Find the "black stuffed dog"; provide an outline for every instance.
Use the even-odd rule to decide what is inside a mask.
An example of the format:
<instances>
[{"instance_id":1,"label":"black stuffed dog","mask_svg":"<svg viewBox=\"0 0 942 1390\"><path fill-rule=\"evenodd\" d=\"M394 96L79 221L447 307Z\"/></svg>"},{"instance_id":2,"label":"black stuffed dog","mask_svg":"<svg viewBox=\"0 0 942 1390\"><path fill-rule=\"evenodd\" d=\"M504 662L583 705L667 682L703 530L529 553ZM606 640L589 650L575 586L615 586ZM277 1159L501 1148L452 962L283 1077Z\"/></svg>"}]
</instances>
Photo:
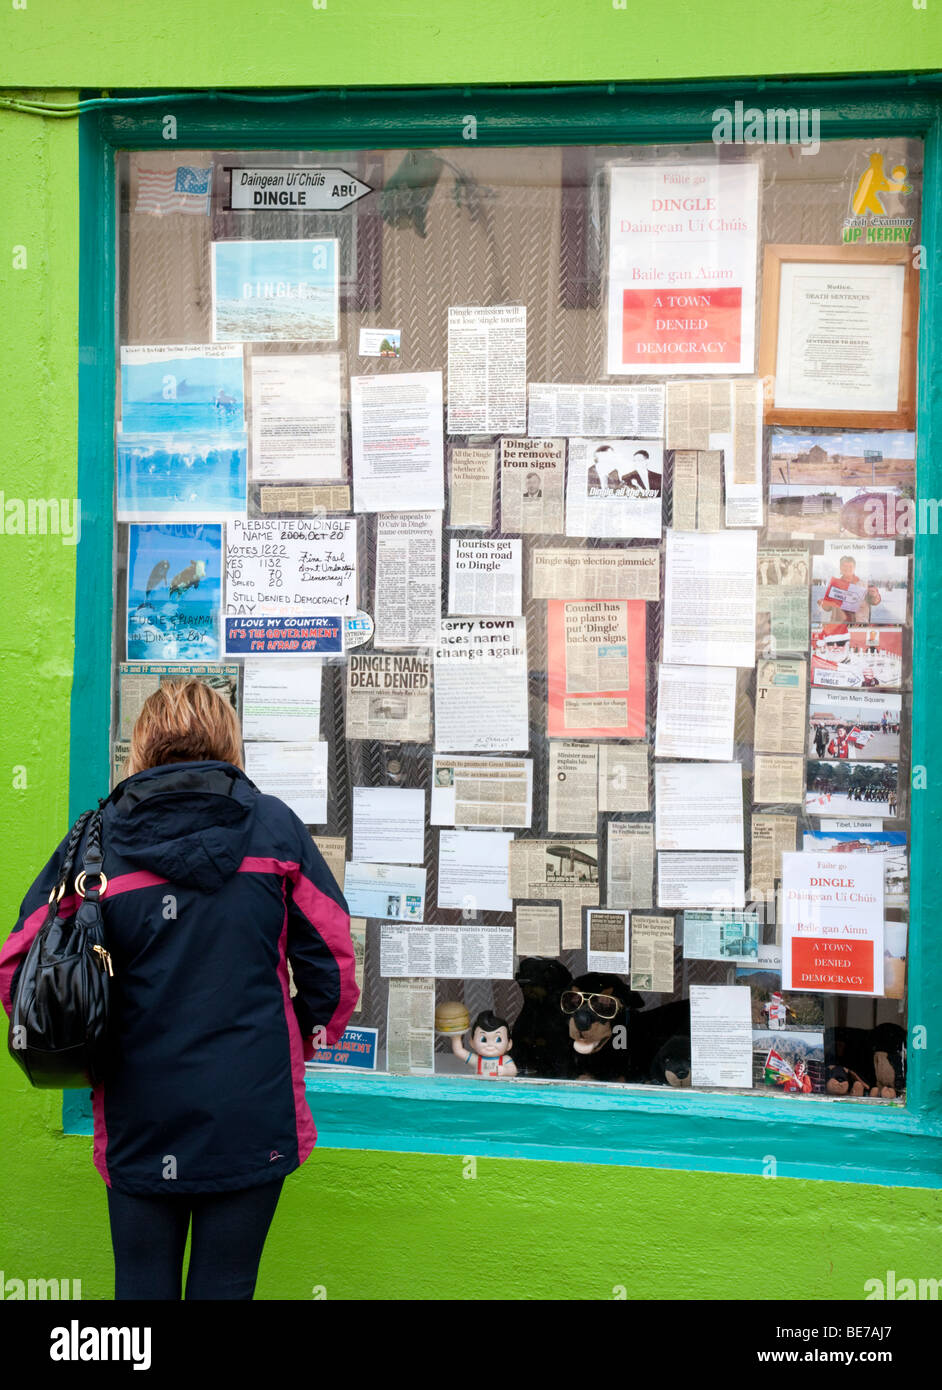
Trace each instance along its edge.
<instances>
[{"instance_id":1,"label":"black stuffed dog","mask_svg":"<svg viewBox=\"0 0 942 1390\"><path fill-rule=\"evenodd\" d=\"M677 1088L686 1088L691 1086L691 1046L689 1036L678 1035L667 1040L654 1056L649 1079L656 1084L667 1085Z\"/></svg>"},{"instance_id":2,"label":"black stuffed dog","mask_svg":"<svg viewBox=\"0 0 942 1390\"><path fill-rule=\"evenodd\" d=\"M575 978L560 998L560 1008L567 1017L572 1050L570 1074L580 1080L597 1081L626 1081L632 1079L633 1069L630 1054L630 1030L627 1011L640 1009L645 1001L616 975L600 972L590 972Z\"/></svg>"},{"instance_id":3,"label":"black stuffed dog","mask_svg":"<svg viewBox=\"0 0 942 1390\"><path fill-rule=\"evenodd\" d=\"M529 957L520 961L515 977L523 996L523 1005L513 1027L513 1056L519 1075L561 1077L569 1074L572 1049L565 1021L560 1009L561 992L571 984L571 972L560 961L551 958Z\"/></svg>"}]
</instances>

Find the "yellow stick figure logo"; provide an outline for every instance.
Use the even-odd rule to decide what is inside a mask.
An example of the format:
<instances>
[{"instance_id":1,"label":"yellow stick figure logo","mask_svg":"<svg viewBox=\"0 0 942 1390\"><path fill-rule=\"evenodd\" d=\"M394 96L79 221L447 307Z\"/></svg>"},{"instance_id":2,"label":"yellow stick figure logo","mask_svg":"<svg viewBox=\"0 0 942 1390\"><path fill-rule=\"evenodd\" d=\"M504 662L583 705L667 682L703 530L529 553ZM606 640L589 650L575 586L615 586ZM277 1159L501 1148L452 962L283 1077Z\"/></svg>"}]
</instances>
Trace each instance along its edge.
<instances>
[{"instance_id":1,"label":"yellow stick figure logo","mask_svg":"<svg viewBox=\"0 0 942 1390\"><path fill-rule=\"evenodd\" d=\"M870 154L868 167L859 179L852 201L852 211L857 216L863 216L866 212L876 216L886 216L886 210L879 195L886 193L908 193L912 191L911 186L905 182L908 169L903 165L898 165L893 168L891 178L885 175L883 163L883 155L879 153Z\"/></svg>"}]
</instances>

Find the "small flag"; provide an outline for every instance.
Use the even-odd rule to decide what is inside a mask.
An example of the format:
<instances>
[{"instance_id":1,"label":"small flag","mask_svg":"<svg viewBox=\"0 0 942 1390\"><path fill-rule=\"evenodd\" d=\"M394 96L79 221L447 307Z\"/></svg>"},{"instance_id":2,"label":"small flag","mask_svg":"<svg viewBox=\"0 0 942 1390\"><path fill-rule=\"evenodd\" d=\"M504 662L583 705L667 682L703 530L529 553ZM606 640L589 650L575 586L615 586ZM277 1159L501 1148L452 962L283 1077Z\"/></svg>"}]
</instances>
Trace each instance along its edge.
<instances>
[{"instance_id":1,"label":"small flag","mask_svg":"<svg viewBox=\"0 0 942 1390\"><path fill-rule=\"evenodd\" d=\"M764 1065L764 1078L767 1084L784 1084L785 1080L795 1075L793 1069L773 1047L769 1052Z\"/></svg>"},{"instance_id":2,"label":"small flag","mask_svg":"<svg viewBox=\"0 0 942 1390\"><path fill-rule=\"evenodd\" d=\"M209 212L212 175L212 168L198 168L180 166L173 170L139 170L137 196L135 212L160 216L178 212L204 214Z\"/></svg>"}]
</instances>

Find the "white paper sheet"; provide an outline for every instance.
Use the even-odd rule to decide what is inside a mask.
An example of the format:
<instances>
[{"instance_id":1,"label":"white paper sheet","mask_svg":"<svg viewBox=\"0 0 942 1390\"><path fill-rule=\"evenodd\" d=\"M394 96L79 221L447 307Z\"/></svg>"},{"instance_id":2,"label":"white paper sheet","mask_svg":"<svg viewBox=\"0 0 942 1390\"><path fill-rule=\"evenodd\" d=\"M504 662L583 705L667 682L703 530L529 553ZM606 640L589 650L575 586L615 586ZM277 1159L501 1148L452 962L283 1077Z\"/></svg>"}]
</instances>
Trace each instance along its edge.
<instances>
[{"instance_id":1,"label":"white paper sheet","mask_svg":"<svg viewBox=\"0 0 942 1390\"><path fill-rule=\"evenodd\" d=\"M658 907L665 908L707 907L728 908L743 908L745 901L744 870L744 855L740 853L708 853L662 852L657 855L658 891Z\"/></svg>"},{"instance_id":2,"label":"white paper sheet","mask_svg":"<svg viewBox=\"0 0 942 1390\"><path fill-rule=\"evenodd\" d=\"M750 667L755 666L757 533L753 530L715 533L667 531L666 555L663 660L669 664Z\"/></svg>"},{"instance_id":3,"label":"white paper sheet","mask_svg":"<svg viewBox=\"0 0 942 1390\"><path fill-rule=\"evenodd\" d=\"M244 665L242 732L245 741L318 741L320 734L322 663L317 661L280 662L246 659Z\"/></svg>"},{"instance_id":4,"label":"white paper sheet","mask_svg":"<svg viewBox=\"0 0 942 1390\"><path fill-rule=\"evenodd\" d=\"M512 911L513 904L509 894L509 847L514 838L512 833L500 831L444 830L440 832L439 854L438 903L439 908L460 909L468 913Z\"/></svg>"},{"instance_id":5,"label":"white paper sheet","mask_svg":"<svg viewBox=\"0 0 942 1390\"><path fill-rule=\"evenodd\" d=\"M441 372L413 373L394 372L350 377L350 396L355 512L404 511L444 508L444 485Z\"/></svg>"},{"instance_id":6,"label":"white paper sheet","mask_svg":"<svg viewBox=\"0 0 942 1390\"><path fill-rule=\"evenodd\" d=\"M352 856L354 861L386 863L421 864L425 858L424 845L425 792L419 789L355 787L353 791L353 813Z\"/></svg>"},{"instance_id":7,"label":"white paper sheet","mask_svg":"<svg viewBox=\"0 0 942 1390\"><path fill-rule=\"evenodd\" d=\"M450 541L448 614L473 613L477 615L516 616L521 614L522 570L522 541L518 539L489 539L457 538Z\"/></svg>"},{"instance_id":8,"label":"white paper sheet","mask_svg":"<svg viewBox=\"0 0 942 1390\"><path fill-rule=\"evenodd\" d=\"M656 847L660 850L743 850L743 800L742 767L739 763L680 763L655 765Z\"/></svg>"},{"instance_id":9,"label":"white paper sheet","mask_svg":"<svg viewBox=\"0 0 942 1390\"><path fill-rule=\"evenodd\" d=\"M317 354L255 354L251 360L252 398L252 478L257 481L294 481L305 479L342 482L344 475L341 441L341 359L338 353Z\"/></svg>"},{"instance_id":10,"label":"white paper sheet","mask_svg":"<svg viewBox=\"0 0 942 1390\"><path fill-rule=\"evenodd\" d=\"M328 746L327 742L245 742L245 772L263 793L275 796L286 802L306 825L323 825L327 817Z\"/></svg>"},{"instance_id":11,"label":"white paper sheet","mask_svg":"<svg viewBox=\"0 0 942 1390\"><path fill-rule=\"evenodd\" d=\"M513 927L472 923L440 924L429 926L382 923L380 939L380 977L432 977L442 979L513 979L514 936Z\"/></svg>"},{"instance_id":12,"label":"white paper sheet","mask_svg":"<svg viewBox=\"0 0 942 1390\"><path fill-rule=\"evenodd\" d=\"M725 761L733 758L737 673L736 668L704 666L678 666L660 665L658 669L658 691L655 756Z\"/></svg>"},{"instance_id":13,"label":"white paper sheet","mask_svg":"<svg viewBox=\"0 0 942 1390\"><path fill-rule=\"evenodd\" d=\"M425 914L426 868L356 862L347 862L344 873L344 896L351 914L368 918L422 922Z\"/></svg>"},{"instance_id":14,"label":"white paper sheet","mask_svg":"<svg viewBox=\"0 0 942 1390\"><path fill-rule=\"evenodd\" d=\"M491 619L447 618L443 620L434 662L435 746L437 752L522 752L529 748L528 685L526 620L522 618Z\"/></svg>"},{"instance_id":15,"label":"white paper sheet","mask_svg":"<svg viewBox=\"0 0 942 1390\"><path fill-rule=\"evenodd\" d=\"M690 989L692 1086L697 1087L725 1087L752 1088L752 1043L751 992L748 986L703 986L692 985Z\"/></svg>"}]
</instances>

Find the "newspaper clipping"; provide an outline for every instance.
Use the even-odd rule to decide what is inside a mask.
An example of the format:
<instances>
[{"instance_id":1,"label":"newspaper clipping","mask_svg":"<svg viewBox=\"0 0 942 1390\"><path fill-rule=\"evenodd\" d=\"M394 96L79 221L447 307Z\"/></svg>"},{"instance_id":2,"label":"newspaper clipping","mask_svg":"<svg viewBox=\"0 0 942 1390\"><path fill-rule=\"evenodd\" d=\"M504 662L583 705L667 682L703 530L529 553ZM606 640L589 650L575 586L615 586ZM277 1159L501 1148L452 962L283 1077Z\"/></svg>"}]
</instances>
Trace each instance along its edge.
<instances>
[{"instance_id":1,"label":"newspaper clipping","mask_svg":"<svg viewBox=\"0 0 942 1390\"><path fill-rule=\"evenodd\" d=\"M378 647L402 647L433 644L437 639L441 608L441 533L440 514L435 511L384 513L377 516L375 622L375 642Z\"/></svg>"},{"instance_id":2,"label":"newspaper clipping","mask_svg":"<svg viewBox=\"0 0 942 1390\"><path fill-rule=\"evenodd\" d=\"M644 653L645 603L637 600L550 600L548 606L548 730L549 736L590 737L643 737L645 730L645 657Z\"/></svg>"},{"instance_id":3,"label":"newspaper clipping","mask_svg":"<svg viewBox=\"0 0 942 1390\"><path fill-rule=\"evenodd\" d=\"M589 971L597 971L627 974L629 970L629 946L628 913L624 911L612 911L607 909L595 910L590 909L587 913L587 967Z\"/></svg>"},{"instance_id":4,"label":"newspaper clipping","mask_svg":"<svg viewBox=\"0 0 942 1390\"><path fill-rule=\"evenodd\" d=\"M604 744L599 745L599 812L645 812L649 810L649 766L650 746L642 743L620 744Z\"/></svg>"},{"instance_id":5,"label":"newspaper clipping","mask_svg":"<svg viewBox=\"0 0 942 1390\"><path fill-rule=\"evenodd\" d=\"M573 436L642 437L659 438L664 432L664 385L659 383L627 385L531 383L529 387L529 411L528 432L530 436L550 435Z\"/></svg>"},{"instance_id":6,"label":"newspaper clipping","mask_svg":"<svg viewBox=\"0 0 942 1390\"><path fill-rule=\"evenodd\" d=\"M500 528L503 533L555 535L563 532L564 510L565 445L562 439L524 438L501 438L500 447Z\"/></svg>"},{"instance_id":7,"label":"newspaper clipping","mask_svg":"<svg viewBox=\"0 0 942 1390\"><path fill-rule=\"evenodd\" d=\"M597 829L598 799L598 745L575 742L549 742L548 830L554 833L595 834Z\"/></svg>"},{"instance_id":8,"label":"newspaper clipping","mask_svg":"<svg viewBox=\"0 0 942 1390\"><path fill-rule=\"evenodd\" d=\"M783 852L794 852L796 848L797 818L793 816L754 815L751 820L751 882L753 895L771 893L774 889L774 881L781 878L782 866L781 856Z\"/></svg>"},{"instance_id":9,"label":"newspaper clipping","mask_svg":"<svg viewBox=\"0 0 942 1390\"><path fill-rule=\"evenodd\" d=\"M455 447L451 453L451 480L449 525L453 528L477 527L490 529L493 523L493 511L496 451L492 449Z\"/></svg>"},{"instance_id":10,"label":"newspaper clipping","mask_svg":"<svg viewBox=\"0 0 942 1390\"><path fill-rule=\"evenodd\" d=\"M227 664L122 662L119 666L118 698L119 702L118 725L118 738L129 741L135 723L147 698L167 681L197 678L219 692L239 713L239 664Z\"/></svg>"},{"instance_id":11,"label":"newspaper clipping","mask_svg":"<svg viewBox=\"0 0 942 1390\"><path fill-rule=\"evenodd\" d=\"M435 979L397 979L389 981L387 1021L387 1071L396 1074L414 1074L425 1075L434 1073L434 1035Z\"/></svg>"},{"instance_id":12,"label":"newspaper clipping","mask_svg":"<svg viewBox=\"0 0 942 1390\"><path fill-rule=\"evenodd\" d=\"M675 925L674 918L632 913L630 920L630 987L641 992L653 992L674 993L674 945Z\"/></svg>"},{"instance_id":13,"label":"newspaper clipping","mask_svg":"<svg viewBox=\"0 0 942 1390\"><path fill-rule=\"evenodd\" d=\"M754 747L757 752L779 754L795 754L804 752L806 735L806 706L807 664L802 660L763 660L758 662L755 718Z\"/></svg>"},{"instance_id":14,"label":"newspaper clipping","mask_svg":"<svg viewBox=\"0 0 942 1390\"><path fill-rule=\"evenodd\" d=\"M540 957L557 957L560 952L560 906L554 902L543 906L519 904L516 908L515 916L516 938L516 954L522 959L529 956Z\"/></svg>"},{"instance_id":15,"label":"newspaper clipping","mask_svg":"<svg viewBox=\"0 0 942 1390\"><path fill-rule=\"evenodd\" d=\"M382 923L380 941L380 977L429 977L441 979L513 979L513 927L461 923L431 926L396 923Z\"/></svg>"},{"instance_id":16,"label":"newspaper clipping","mask_svg":"<svg viewBox=\"0 0 942 1390\"><path fill-rule=\"evenodd\" d=\"M804 761L802 757L756 754L754 761L754 785L753 798L754 804L801 805L804 800Z\"/></svg>"},{"instance_id":17,"label":"newspaper clipping","mask_svg":"<svg viewBox=\"0 0 942 1390\"><path fill-rule=\"evenodd\" d=\"M532 599L637 599L653 601L658 599L660 590L660 556L657 548L632 547L583 550L561 548L534 549L532 553Z\"/></svg>"},{"instance_id":18,"label":"newspaper clipping","mask_svg":"<svg viewBox=\"0 0 942 1390\"><path fill-rule=\"evenodd\" d=\"M607 855L607 906L621 908L649 908L653 906L652 890L654 871L654 827L649 823L617 822L608 822Z\"/></svg>"},{"instance_id":19,"label":"newspaper clipping","mask_svg":"<svg viewBox=\"0 0 942 1390\"><path fill-rule=\"evenodd\" d=\"M809 651L809 605L810 559L808 550L798 547L759 547L757 554L757 627L759 655L766 657Z\"/></svg>"},{"instance_id":20,"label":"newspaper clipping","mask_svg":"<svg viewBox=\"0 0 942 1390\"><path fill-rule=\"evenodd\" d=\"M448 434L475 434L526 431L526 306L448 307Z\"/></svg>"},{"instance_id":21,"label":"newspaper clipping","mask_svg":"<svg viewBox=\"0 0 942 1390\"><path fill-rule=\"evenodd\" d=\"M350 652L347 661L346 738L402 742L428 743L431 737L431 663L428 654L406 655Z\"/></svg>"},{"instance_id":22,"label":"newspaper clipping","mask_svg":"<svg viewBox=\"0 0 942 1390\"><path fill-rule=\"evenodd\" d=\"M259 503L262 514L294 514L310 515L326 513L346 513L350 511L350 487L345 484L304 487L262 486L259 491Z\"/></svg>"},{"instance_id":23,"label":"newspaper clipping","mask_svg":"<svg viewBox=\"0 0 942 1390\"><path fill-rule=\"evenodd\" d=\"M522 582L522 541L518 539L479 539L457 538L450 541L449 614L516 616L521 614Z\"/></svg>"},{"instance_id":24,"label":"newspaper clipping","mask_svg":"<svg viewBox=\"0 0 942 1390\"><path fill-rule=\"evenodd\" d=\"M520 758L457 758L436 755L433 760L433 781L430 824L435 825L504 828L530 828L531 821L533 760Z\"/></svg>"},{"instance_id":25,"label":"newspaper clipping","mask_svg":"<svg viewBox=\"0 0 942 1390\"><path fill-rule=\"evenodd\" d=\"M434 682L436 752L523 752L529 747L528 680L526 622L524 618L488 619L442 618L440 639L435 651Z\"/></svg>"}]
</instances>

